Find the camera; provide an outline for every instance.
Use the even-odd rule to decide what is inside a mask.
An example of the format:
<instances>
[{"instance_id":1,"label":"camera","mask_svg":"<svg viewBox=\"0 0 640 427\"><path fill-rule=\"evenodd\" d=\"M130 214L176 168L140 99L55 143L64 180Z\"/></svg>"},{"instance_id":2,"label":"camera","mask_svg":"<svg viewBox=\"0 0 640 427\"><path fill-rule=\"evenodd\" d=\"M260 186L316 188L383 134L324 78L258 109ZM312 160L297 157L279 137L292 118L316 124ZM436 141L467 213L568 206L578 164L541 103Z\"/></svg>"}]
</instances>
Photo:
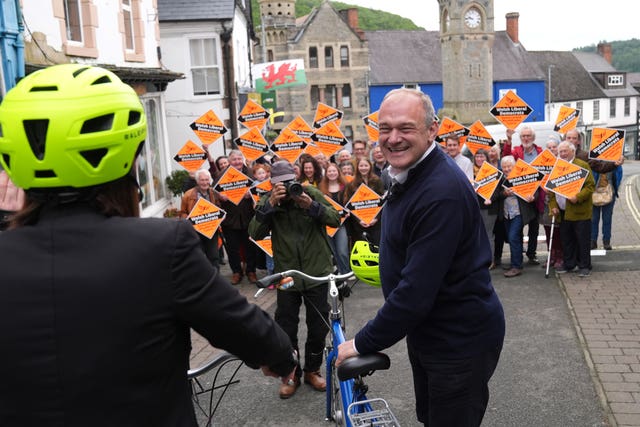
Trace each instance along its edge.
<instances>
[{"instance_id":1,"label":"camera","mask_svg":"<svg viewBox=\"0 0 640 427\"><path fill-rule=\"evenodd\" d=\"M291 181L284 181L282 182L286 190L287 195L295 197L299 196L303 194L303 189L302 185L298 182L294 180L289 180Z\"/></svg>"}]
</instances>

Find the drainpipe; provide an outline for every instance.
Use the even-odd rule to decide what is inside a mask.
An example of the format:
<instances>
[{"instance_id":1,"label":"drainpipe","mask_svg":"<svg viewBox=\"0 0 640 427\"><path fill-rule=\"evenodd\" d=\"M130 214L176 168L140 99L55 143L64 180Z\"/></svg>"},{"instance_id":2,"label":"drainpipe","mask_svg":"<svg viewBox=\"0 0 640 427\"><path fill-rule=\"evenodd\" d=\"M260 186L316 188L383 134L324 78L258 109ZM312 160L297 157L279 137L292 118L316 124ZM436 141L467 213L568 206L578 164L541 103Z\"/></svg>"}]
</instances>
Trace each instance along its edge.
<instances>
[{"instance_id":1,"label":"drainpipe","mask_svg":"<svg viewBox=\"0 0 640 427\"><path fill-rule=\"evenodd\" d=\"M237 115L238 115L236 103L237 99L236 90L234 82L234 74L232 45L233 25L232 21L222 22L223 31L220 36L222 42L223 56L223 64L226 83L225 82L226 90L225 99L227 103L229 111L229 119L231 131L231 138L233 142L238 137L237 124ZM226 28L225 23L231 23L231 28Z\"/></svg>"}]
</instances>

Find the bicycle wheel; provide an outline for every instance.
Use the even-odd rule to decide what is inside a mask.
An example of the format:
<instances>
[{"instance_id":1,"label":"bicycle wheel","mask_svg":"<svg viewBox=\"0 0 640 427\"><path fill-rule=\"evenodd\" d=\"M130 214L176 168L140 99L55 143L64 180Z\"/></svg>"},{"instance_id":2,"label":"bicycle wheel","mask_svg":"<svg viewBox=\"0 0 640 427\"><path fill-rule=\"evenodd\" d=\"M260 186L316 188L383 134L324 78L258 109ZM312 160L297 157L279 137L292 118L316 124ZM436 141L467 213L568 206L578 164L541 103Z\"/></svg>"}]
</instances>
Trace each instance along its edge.
<instances>
[{"instance_id":1,"label":"bicycle wheel","mask_svg":"<svg viewBox=\"0 0 640 427\"><path fill-rule=\"evenodd\" d=\"M340 382L337 375L337 370L334 363L332 363L332 372L330 384L331 408L331 412L332 418L336 426L342 427L346 427L346 415L341 396L340 389Z\"/></svg>"}]
</instances>

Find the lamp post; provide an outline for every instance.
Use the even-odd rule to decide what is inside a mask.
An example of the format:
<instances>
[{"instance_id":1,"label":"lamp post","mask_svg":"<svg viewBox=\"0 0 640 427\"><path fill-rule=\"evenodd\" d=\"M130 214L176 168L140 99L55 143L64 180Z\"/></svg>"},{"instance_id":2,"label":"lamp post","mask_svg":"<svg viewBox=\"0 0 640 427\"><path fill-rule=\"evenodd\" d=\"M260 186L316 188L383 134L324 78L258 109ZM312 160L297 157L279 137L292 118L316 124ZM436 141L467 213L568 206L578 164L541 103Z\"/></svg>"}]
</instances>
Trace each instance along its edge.
<instances>
[{"instance_id":1,"label":"lamp post","mask_svg":"<svg viewBox=\"0 0 640 427\"><path fill-rule=\"evenodd\" d=\"M552 106L551 105L552 101L551 96L552 91L551 88L552 88L551 83L551 68L555 68L555 65L551 64L549 65L548 66L548 107L547 120L551 120L551 110Z\"/></svg>"}]
</instances>

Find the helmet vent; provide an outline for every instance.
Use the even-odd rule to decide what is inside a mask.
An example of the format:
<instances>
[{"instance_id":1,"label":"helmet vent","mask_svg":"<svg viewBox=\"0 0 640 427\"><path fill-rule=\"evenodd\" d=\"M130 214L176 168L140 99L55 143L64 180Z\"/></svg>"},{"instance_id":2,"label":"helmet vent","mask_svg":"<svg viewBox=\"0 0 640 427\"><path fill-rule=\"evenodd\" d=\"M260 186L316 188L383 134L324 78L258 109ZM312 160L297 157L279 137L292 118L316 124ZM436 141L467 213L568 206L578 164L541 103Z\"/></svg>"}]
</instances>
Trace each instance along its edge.
<instances>
[{"instance_id":1,"label":"helmet vent","mask_svg":"<svg viewBox=\"0 0 640 427\"><path fill-rule=\"evenodd\" d=\"M104 148L100 148L98 149L81 151L80 153L87 162L91 164L95 168L97 168L102 160L106 155L108 153L108 149Z\"/></svg>"},{"instance_id":2,"label":"helmet vent","mask_svg":"<svg viewBox=\"0 0 640 427\"><path fill-rule=\"evenodd\" d=\"M108 83L112 83L112 80L107 76L102 76L94 81L92 84L93 85L103 84Z\"/></svg>"},{"instance_id":3,"label":"helmet vent","mask_svg":"<svg viewBox=\"0 0 640 427\"><path fill-rule=\"evenodd\" d=\"M89 69L89 67L83 67L73 72L73 76L74 78L81 74L83 72Z\"/></svg>"},{"instance_id":4,"label":"helmet vent","mask_svg":"<svg viewBox=\"0 0 640 427\"><path fill-rule=\"evenodd\" d=\"M114 116L113 114L107 114L107 115L96 117L88 120L84 122L80 133L84 134L105 131L109 130L112 128Z\"/></svg>"},{"instance_id":5,"label":"helmet vent","mask_svg":"<svg viewBox=\"0 0 640 427\"><path fill-rule=\"evenodd\" d=\"M6 154L2 154L4 163L5 164L7 169L9 169L11 168L10 159L10 155Z\"/></svg>"},{"instance_id":6,"label":"helmet vent","mask_svg":"<svg viewBox=\"0 0 640 427\"><path fill-rule=\"evenodd\" d=\"M52 86L35 86L30 89L30 92L41 92L54 91L58 91L58 87L54 85Z\"/></svg>"},{"instance_id":7,"label":"helmet vent","mask_svg":"<svg viewBox=\"0 0 640 427\"><path fill-rule=\"evenodd\" d=\"M29 142L32 151L36 158L40 160L44 159L46 138L49 120L47 119L37 119L35 120L24 120L23 124L26 136Z\"/></svg>"},{"instance_id":8,"label":"helmet vent","mask_svg":"<svg viewBox=\"0 0 640 427\"><path fill-rule=\"evenodd\" d=\"M138 111L130 111L129 114L128 121L128 125L131 126L139 122L141 117L141 113Z\"/></svg>"},{"instance_id":9,"label":"helmet vent","mask_svg":"<svg viewBox=\"0 0 640 427\"><path fill-rule=\"evenodd\" d=\"M57 177L57 176L53 170L49 169L45 170L36 170L35 173L35 177L38 178L53 178Z\"/></svg>"}]
</instances>

